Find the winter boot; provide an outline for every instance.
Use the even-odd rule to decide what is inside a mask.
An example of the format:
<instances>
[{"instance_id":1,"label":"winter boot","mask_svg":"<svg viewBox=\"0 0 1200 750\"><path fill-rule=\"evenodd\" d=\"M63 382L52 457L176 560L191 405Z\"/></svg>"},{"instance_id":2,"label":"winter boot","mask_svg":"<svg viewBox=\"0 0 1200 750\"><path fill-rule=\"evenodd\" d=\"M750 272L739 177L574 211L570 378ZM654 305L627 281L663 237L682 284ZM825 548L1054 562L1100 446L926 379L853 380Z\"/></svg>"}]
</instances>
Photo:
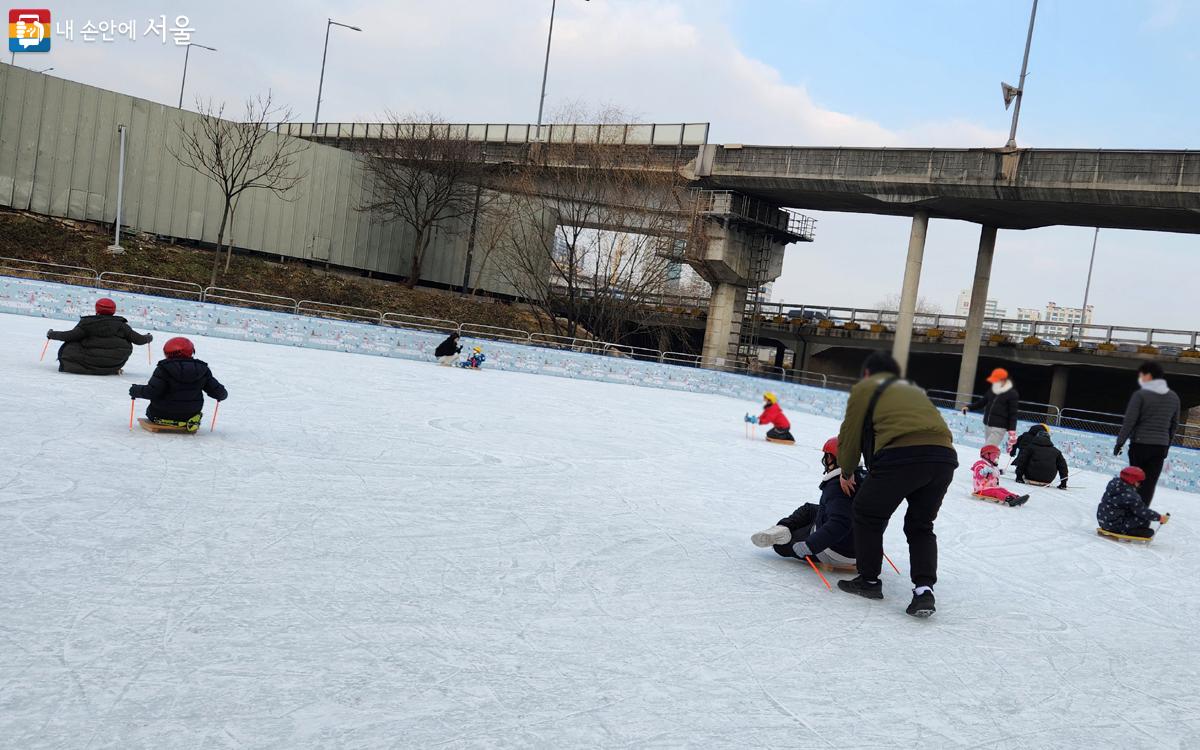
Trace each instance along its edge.
<instances>
[{"instance_id":1,"label":"winter boot","mask_svg":"<svg viewBox=\"0 0 1200 750\"><path fill-rule=\"evenodd\" d=\"M906 610L906 613L912 616L920 618L927 618L936 612L934 595L931 589L927 589L920 594L914 593L912 601Z\"/></svg>"},{"instance_id":2,"label":"winter boot","mask_svg":"<svg viewBox=\"0 0 1200 750\"><path fill-rule=\"evenodd\" d=\"M1018 507L1026 503L1029 499L1030 495L1013 496L1004 502L1011 507Z\"/></svg>"},{"instance_id":3,"label":"winter boot","mask_svg":"<svg viewBox=\"0 0 1200 750\"><path fill-rule=\"evenodd\" d=\"M751 540L754 545L761 548L787 544L791 541L792 537L791 532L787 527L780 525L776 525L768 529L756 533L752 535Z\"/></svg>"},{"instance_id":4,"label":"winter boot","mask_svg":"<svg viewBox=\"0 0 1200 750\"><path fill-rule=\"evenodd\" d=\"M860 575L855 578L850 580L842 580L838 581L838 588L843 591L861 596L870 599L883 599L882 588L881 581L870 582Z\"/></svg>"}]
</instances>

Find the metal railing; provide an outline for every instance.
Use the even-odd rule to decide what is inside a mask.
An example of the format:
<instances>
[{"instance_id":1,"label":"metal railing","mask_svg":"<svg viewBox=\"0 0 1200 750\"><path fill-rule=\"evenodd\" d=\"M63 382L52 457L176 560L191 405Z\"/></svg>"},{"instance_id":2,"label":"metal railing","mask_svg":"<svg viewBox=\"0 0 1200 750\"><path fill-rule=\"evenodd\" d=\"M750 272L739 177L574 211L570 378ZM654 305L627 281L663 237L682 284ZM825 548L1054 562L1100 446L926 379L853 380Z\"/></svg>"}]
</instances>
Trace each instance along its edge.
<instances>
[{"instance_id":1,"label":"metal railing","mask_svg":"<svg viewBox=\"0 0 1200 750\"><path fill-rule=\"evenodd\" d=\"M97 278L97 284L120 290L131 291L144 291L160 296L173 297L203 301L204 297L204 288L199 284L164 278L105 271L99 274Z\"/></svg>"},{"instance_id":2,"label":"metal railing","mask_svg":"<svg viewBox=\"0 0 1200 750\"><path fill-rule=\"evenodd\" d=\"M299 301L293 298L283 296L217 287L209 287L204 290L203 301L213 303L277 311L281 310L296 313L298 309Z\"/></svg>"},{"instance_id":3,"label":"metal railing","mask_svg":"<svg viewBox=\"0 0 1200 750\"><path fill-rule=\"evenodd\" d=\"M484 123L311 123L265 123L264 128L288 136L303 138L342 139L372 139L425 138L429 137L491 143L601 144L631 146L697 146L707 144L709 123L598 124L594 123L544 124L540 127L534 124Z\"/></svg>"},{"instance_id":4,"label":"metal railing","mask_svg":"<svg viewBox=\"0 0 1200 750\"><path fill-rule=\"evenodd\" d=\"M94 286L99 274L93 269L84 267L11 258L0 257L0 273L26 278L38 279L44 277L52 277L52 279L78 279Z\"/></svg>"},{"instance_id":5,"label":"metal railing","mask_svg":"<svg viewBox=\"0 0 1200 750\"><path fill-rule=\"evenodd\" d=\"M383 322L384 315L382 311L357 307L340 305L309 300L302 300L297 303L296 310L297 314L379 324Z\"/></svg>"},{"instance_id":6,"label":"metal railing","mask_svg":"<svg viewBox=\"0 0 1200 750\"><path fill-rule=\"evenodd\" d=\"M460 326L458 322L449 320L398 313L384 313L382 320L383 324L399 327L448 333L458 331Z\"/></svg>"}]
</instances>

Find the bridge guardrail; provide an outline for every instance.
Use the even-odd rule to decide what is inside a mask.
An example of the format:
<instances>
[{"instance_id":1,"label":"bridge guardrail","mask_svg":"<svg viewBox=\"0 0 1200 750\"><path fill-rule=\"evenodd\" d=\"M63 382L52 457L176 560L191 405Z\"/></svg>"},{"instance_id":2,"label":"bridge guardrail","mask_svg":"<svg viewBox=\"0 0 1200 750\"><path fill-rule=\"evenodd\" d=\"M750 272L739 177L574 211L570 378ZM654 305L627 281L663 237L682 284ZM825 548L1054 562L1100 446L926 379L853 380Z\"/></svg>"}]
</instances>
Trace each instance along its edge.
<instances>
[{"instance_id":1,"label":"bridge guardrail","mask_svg":"<svg viewBox=\"0 0 1200 750\"><path fill-rule=\"evenodd\" d=\"M116 289L127 291L144 291L161 296L176 298L203 300L204 290L202 285L191 282L184 282L166 278L107 271L99 274L96 285L103 285Z\"/></svg>"}]
</instances>

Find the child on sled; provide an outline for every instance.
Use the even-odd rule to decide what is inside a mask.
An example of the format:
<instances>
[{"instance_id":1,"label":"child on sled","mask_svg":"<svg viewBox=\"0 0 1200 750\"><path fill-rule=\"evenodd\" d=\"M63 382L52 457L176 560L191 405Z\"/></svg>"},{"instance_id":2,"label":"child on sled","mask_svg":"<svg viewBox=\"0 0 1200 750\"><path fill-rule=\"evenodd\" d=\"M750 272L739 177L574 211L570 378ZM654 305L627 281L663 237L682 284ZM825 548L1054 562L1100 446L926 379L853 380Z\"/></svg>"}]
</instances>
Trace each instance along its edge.
<instances>
[{"instance_id":1,"label":"child on sled","mask_svg":"<svg viewBox=\"0 0 1200 750\"><path fill-rule=\"evenodd\" d=\"M1138 488L1145 479L1145 473L1141 468L1130 466L1123 469L1120 474L1108 483L1097 510L1097 520L1101 529L1110 533L1126 536L1140 537L1148 539L1154 537L1155 531L1148 525L1153 522L1165 523L1169 516L1161 514L1146 506L1138 492Z\"/></svg>"},{"instance_id":2,"label":"child on sled","mask_svg":"<svg viewBox=\"0 0 1200 750\"><path fill-rule=\"evenodd\" d=\"M1022 505L1028 501L1029 495L1018 495L999 486L999 471L998 464L1000 457L1000 449L994 445L985 445L980 451L980 458L972 467L974 486L974 496L1015 507Z\"/></svg>"},{"instance_id":3,"label":"child on sled","mask_svg":"<svg viewBox=\"0 0 1200 750\"><path fill-rule=\"evenodd\" d=\"M486 360L486 356L483 353L481 347L474 347L470 356L460 364L461 367L469 369L480 369L482 365Z\"/></svg>"},{"instance_id":4,"label":"child on sled","mask_svg":"<svg viewBox=\"0 0 1200 750\"><path fill-rule=\"evenodd\" d=\"M794 443L795 439L790 432L790 422L784 414L778 402L778 397L772 392L765 392L763 396L764 402L762 414L756 418L749 414L745 415L745 422L752 424L768 424L772 426L766 435L767 439L781 442Z\"/></svg>"},{"instance_id":5,"label":"child on sled","mask_svg":"<svg viewBox=\"0 0 1200 750\"><path fill-rule=\"evenodd\" d=\"M205 394L221 402L228 397L227 389L215 379L206 363L194 358L195 350L193 343L186 338L176 337L167 341L164 346L165 358L158 363L147 385L132 385L128 392L132 399L144 398L151 400L145 415L153 423L182 429L188 432L196 432L200 426Z\"/></svg>"}]
</instances>

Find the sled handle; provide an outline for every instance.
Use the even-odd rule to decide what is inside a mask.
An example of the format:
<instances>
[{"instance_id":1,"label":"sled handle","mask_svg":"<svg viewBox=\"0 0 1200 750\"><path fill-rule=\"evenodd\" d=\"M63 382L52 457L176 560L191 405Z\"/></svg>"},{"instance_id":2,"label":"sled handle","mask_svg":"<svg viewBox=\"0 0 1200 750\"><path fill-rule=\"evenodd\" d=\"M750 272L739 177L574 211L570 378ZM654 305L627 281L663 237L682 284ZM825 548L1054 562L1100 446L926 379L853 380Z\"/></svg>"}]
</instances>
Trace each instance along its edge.
<instances>
[{"instance_id":1,"label":"sled handle","mask_svg":"<svg viewBox=\"0 0 1200 750\"><path fill-rule=\"evenodd\" d=\"M214 408L213 418L212 422L210 426L210 433L215 431L215 425L216 425L219 412L219 407L220 401L217 401Z\"/></svg>"},{"instance_id":2,"label":"sled handle","mask_svg":"<svg viewBox=\"0 0 1200 750\"><path fill-rule=\"evenodd\" d=\"M133 427L135 409L136 403L136 399L131 399L130 415L129 424L129 430L132 431Z\"/></svg>"},{"instance_id":3,"label":"sled handle","mask_svg":"<svg viewBox=\"0 0 1200 750\"><path fill-rule=\"evenodd\" d=\"M884 558L898 575L902 575L897 567L887 555L883 553Z\"/></svg>"},{"instance_id":4,"label":"sled handle","mask_svg":"<svg viewBox=\"0 0 1200 750\"><path fill-rule=\"evenodd\" d=\"M39 362L43 361L49 345L50 339L47 339L44 345L43 349L39 358Z\"/></svg>"}]
</instances>

